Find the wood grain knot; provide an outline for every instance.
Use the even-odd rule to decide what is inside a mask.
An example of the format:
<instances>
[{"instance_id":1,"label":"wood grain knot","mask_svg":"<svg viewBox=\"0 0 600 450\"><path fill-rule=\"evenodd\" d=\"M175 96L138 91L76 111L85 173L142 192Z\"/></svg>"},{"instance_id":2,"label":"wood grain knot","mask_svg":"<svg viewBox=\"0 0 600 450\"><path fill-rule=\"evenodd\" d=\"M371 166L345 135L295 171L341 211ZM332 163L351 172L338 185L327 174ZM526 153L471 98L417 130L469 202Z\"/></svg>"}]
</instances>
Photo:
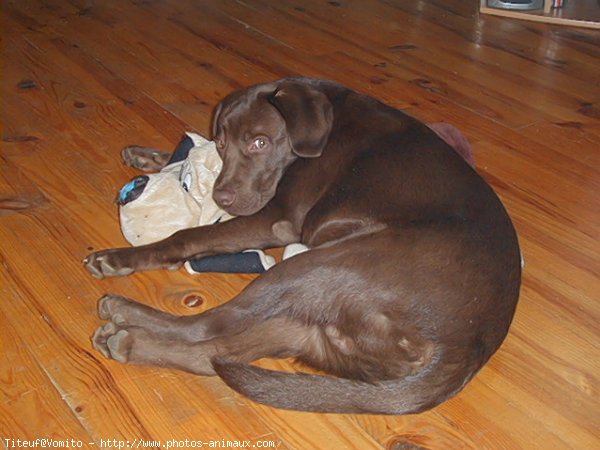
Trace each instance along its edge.
<instances>
[{"instance_id":1,"label":"wood grain knot","mask_svg":"<svg viewBox=\"0 0 600 450\"><path fill-rule=\"evenodd\" d=\"M29 142L38 141L39 139L38 137L29 135L3 135L2 137L2 141L7 142Z\"/></svg>"},{"instance_id":2,"label":"wood grain knot","mask_svg":"<svg viewBox=\"0 0 600 450\"><path fill-rule=\"evenodd\" d=\"M567 121L563 122L554 122L554 125L565 128L571 128L580 129L584 128L584 124L580 122L572 121Z\"/></svg>"},{"instance_id":3,"label":"wood grain knot","mask_svg":"<svg viewBox=\"0 0 600 450\"><path fill-rule=\"evenodd\" d=\"M192 308L198 307L202 305L204 303L204 299L201 296L194 294L190 295L188 295L184 298L182 303L186 306Z\"/></svg>"},{"instance_id":4,"label":"wood grain knot","mask_svg":"<svg viewBox=\"0 0 600 450\"><path fill-rule=\"evenodd\" d=\"M21 197L4 197L0 199L0 214L16 213L32 209L39 207L47 202L46 198L40 197L27 198Z\"/></svg>"},{"instance_id":5,"label":"wood grain knot","mask_svg":"<svg viewBox=\"0 0 600 450\"><path fill-rule=\"evenodd\" d=\"M38 87L36 83L32 80L26 79L25 80L21 80L17 85L18 89L21 90L30 90L35 89Z\"/></svg>"},{"instance_id":6,"label":"wood grain knot","mask_svg":"<svg viewBox=\"0 0 600 450\"><path fill-rule=\"evenodd\" d=\"M593 104L585 102L583 102L577 112L591 118L598 119L600 119L600 109L599 109Z\"/></svg>"},{"instance_id":7,"label":"wood grain knot","mask_svg":"<svg viewBox=\"0 0 600 450\"><path fill-rule=\"evenodd\" d=\"M419 78L408 81L411 83L428 92L436 94L445 94L446 90L439 84L437 84L430 80L422 78Z\"/></svg>"},{"instance_id":8,"label":"wood grain knot","mask_svg":"<svg viewBox=\"0 0 600 450\"><path fill-rule=\"evenodd\" d=\"M86 16L91 15L92 11L92 8L90 7L86 7L81 9L75 14L78 16Z\"/></svg>"},{"instance_id":9,"label":"wood grain knot","mask_svg":"<svg viewBox=\"0 0 600 450\"><path fill-rule=\"evenodd\" d=\"M422 446L414 441L424 440L426 438L424 436L414 435L402 435L393 437L386 445L386 450L427 450L427 448Z\"/></svg>"},{"instance_id":10,"label":"wood grain knot","mask_svg":"<svg viewBox=\"0 0 600 450\"><path fill-rule=\"evenodd\" d=\"M412 44L398 44L400 45L396 45L388 47L388 51L389 50L393 52L398 52L408 50L416 49L417 47L416 45Z\"/></svg>"},{"instance_id":11,"label":"wood grain knot","mask_svg":"<svg viewBox=\"0 0 600 450\"><path fill-rule=\"evenodd\" d=\"M387 81L385 78L379 77L372 77L368 80L373 84L380 85L386 82Z\"/></svg>"}]
</instances>

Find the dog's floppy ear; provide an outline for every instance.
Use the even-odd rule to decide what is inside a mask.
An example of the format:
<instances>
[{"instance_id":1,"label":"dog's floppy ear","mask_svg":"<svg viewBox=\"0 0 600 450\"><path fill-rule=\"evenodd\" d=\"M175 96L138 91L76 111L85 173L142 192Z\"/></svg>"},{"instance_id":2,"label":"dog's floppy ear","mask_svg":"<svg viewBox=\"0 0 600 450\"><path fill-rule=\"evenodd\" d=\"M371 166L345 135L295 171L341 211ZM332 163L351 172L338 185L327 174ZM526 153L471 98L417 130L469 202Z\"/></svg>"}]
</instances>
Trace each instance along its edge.
<instances>
[{"instance_id":1,"label":"dog's floppy ear","mask_svg":"<svg viewBox=\"0 0 600 450\"><path fill-rule=\"evenodd\" d=\"M282 83L269 99L282 116L285 121L288 135L294 153L302 157L316 157L320 156L327 142L333 121L333 106L325 94L307 84L288 82L290 83Z\"/></svg>"},{"instance_id":2,"label":"dog's floppy ear","mask_svg":"<svg viewBox=\"0 0 600 450\"><path fill-rule=\"evenodd\" d=\"M213 138L214 140L218 133L218 121L223 105L223 101L221 101L217 106L214 112L212 120L212 140Z\"/></svg>"}]
</instances>

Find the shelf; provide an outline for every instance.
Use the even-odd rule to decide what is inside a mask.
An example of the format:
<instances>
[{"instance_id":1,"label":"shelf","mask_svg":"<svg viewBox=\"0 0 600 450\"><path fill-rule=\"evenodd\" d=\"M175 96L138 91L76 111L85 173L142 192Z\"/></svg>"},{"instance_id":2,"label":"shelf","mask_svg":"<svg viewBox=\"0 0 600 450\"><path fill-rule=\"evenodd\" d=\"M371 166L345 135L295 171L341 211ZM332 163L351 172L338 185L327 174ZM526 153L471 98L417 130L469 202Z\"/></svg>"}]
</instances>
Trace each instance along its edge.
<instances>
[{"instance_id":1,"label":"shelf","mask_svg":"<svg viewBox=\"0 0 600 450\"><path fill-rule=\"evenodd\" d=\"M551 9L547 7L543 9L531 11L519 11L493 8L486 6L486 0L481 0L480 9L481 13L511 18L534 21L552 24L574 26L597 29L600 29L600 4L595 0L576 0L566 1L564 7L556 9Z\"/></svg>"}]
</instances>

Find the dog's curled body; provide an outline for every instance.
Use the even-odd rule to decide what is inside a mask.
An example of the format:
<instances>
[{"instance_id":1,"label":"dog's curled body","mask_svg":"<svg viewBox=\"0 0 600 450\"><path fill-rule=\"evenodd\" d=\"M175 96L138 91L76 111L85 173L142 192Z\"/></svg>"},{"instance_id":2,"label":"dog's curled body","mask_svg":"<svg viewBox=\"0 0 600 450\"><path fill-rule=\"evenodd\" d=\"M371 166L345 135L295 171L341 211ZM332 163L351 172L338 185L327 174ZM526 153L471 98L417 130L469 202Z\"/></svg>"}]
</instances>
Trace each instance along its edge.
<instances>
[{"instance_id":1,"label":"dog's curled body","mask_svg":"<svg viewBox=\"0 0 600 450\"><path fill-rule=\"evenodd\" d=\"M241 216L226 223L180 232L160 243L136 249L111 250L90 256L86 265L94 274L113 275L124 269L135 270L166 267L193 255L206 255L252 247L266 248L300 241L312 249L279 264L251 283L237 298L222 306L192 318L176 319L116 297L102 300L105 319L118 314L135 324L137 317L152 318L151 336L135 336L132 330L98 332L94 344L110 357L136 363L165 365L204 374L218 374L230 387L257 401L282 408L326 412L404 414L419 412L435 406L460 390L497 350L506 335L516 307L520 284L520 256L516 234L506 211L492 189L453 149L422 123L400 111L334 83L302 78L292 78L257 86L229 95L215 111L214 137L225 165L215 185L215 201L230 213ZM248 365L259 357L292 357L335 376L276 372ZM182 347L180 356L177 345L181 342L194 343ZM160 346L168 341L172 347L167 351Z\"/></svg>"}]
</instances>

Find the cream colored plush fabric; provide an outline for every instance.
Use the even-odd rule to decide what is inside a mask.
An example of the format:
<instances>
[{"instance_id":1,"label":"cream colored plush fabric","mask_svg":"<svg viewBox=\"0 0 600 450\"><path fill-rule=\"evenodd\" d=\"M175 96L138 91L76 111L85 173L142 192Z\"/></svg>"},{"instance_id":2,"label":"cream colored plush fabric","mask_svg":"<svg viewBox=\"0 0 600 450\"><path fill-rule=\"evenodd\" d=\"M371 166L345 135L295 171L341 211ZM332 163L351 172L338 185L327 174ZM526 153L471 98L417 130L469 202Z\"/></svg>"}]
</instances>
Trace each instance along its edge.
<instances>
[{"instance_id":1,"label":"cream colored plush fabric","mask_svg":"<svg viewBox=\"0 0 600 450\"><path fill-rule=\"evenodd\" d=\"M149 180L141 196L135 200L122 206L119 211L122 231L125 237L132 245L137 246L159 241L179 230L231 219L233 217L218 207L212 197L213 186L222 166L222 162L213 143L194 133L185 133L195 142L195 147L191 149L186 160L166 166L161 172L148 175Z\"/></svg>"}]
</instances>

